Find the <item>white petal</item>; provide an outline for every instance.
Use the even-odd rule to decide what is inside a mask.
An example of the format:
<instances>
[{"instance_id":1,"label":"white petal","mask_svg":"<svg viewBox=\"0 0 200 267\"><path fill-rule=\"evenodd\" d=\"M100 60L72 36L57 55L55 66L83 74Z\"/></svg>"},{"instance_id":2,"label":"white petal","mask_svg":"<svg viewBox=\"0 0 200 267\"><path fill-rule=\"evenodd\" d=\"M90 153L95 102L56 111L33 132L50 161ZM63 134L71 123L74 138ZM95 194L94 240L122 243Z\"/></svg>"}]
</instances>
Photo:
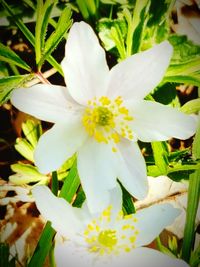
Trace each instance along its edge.
<instances>
[{"instance_id":1,"label":"white petal","mask_svg":"<svg viewBox=\"0 0 200 267\"><path fill-rule=\"evenodd\" d=\"M190 267L187 263L182 260L170 257L167 255L156 250L147 248L137 248L128 253L124 253L120 258L120 254L119 257L116 256L114 261L110 265L106 265L109 267L113 266L118 267L123 267L121 266L130 267L134 267L132 266L141 267Z\"/></svg>"},{"instance_id":2,"label":"white petal","mask_svg":"<svg viewBox=\"0 0 200 267\"><path fill-rule=\"evenodd\" d=\"M94 253L89 253L89 250L86 249L88 248L82 247L72 241L58 242L56 239L55 250L54 248L55 258L55 262L57 267L66 267L64 266L73 267L94 267L92 260L93 260Z\"/></svg>"},{"instance_id":3,"label":"white petal","mask_svg":"<svg viewBox=\"0 0 200 267\"><path fill-rule=\"evenodd\" d=\"M14 106L20 110L42 120L54 123L60 121L67 120L70 115L74 113L74 108L79 108L78 104L75 105L75 102L72 102L68 95L66 87L52 85L39 84L29 88L23 88L14 90L11 97L11 101Z\"/></svg>"},{"instance_id":4,"label":"white petal","mask_svg":"<svg viewBox=\"0 0 200 267\"><path fill-rule=\"evenodd\" d=\"M32 189L33 198L34 196L36 204L36 205L42 216L47 220L48 220L52 223L52 227L60 234L63 236L68 238L75 235L82 227L81 226L81 221L77 219L74 213L74 209L67 201L62 198L59 198L53 195L53 194L47 186L37 186Z\"/></svg>"},{"instance_id":5,"label":"white petal","mask_svg":"<svg viewBox=\"0 0 200 267\"><path fill-rule=\"evenodd\" d=\"M108 144L98 143L94 139L89 139L79 151L78 153L77 160L78 171L84 191L86 195L88 206L92 213L100 212L109 205L110 193L108 192L116 186L117 171L116 169L118 165L117 159L111 148Z\"/></svg>"},{"instance_id":6,"label":"white petal","mask_svg":"<svg viewBox=\"0 0 200 267\"><path fill-rule=\"evenodd\" d=\"M104 95L106 88L106 83L108 75L109 70L106 62L105 53L103 49L100 45L98 40L94 32L90 26L83 22L78 23L74 23L69 33L66 45L65 52L65 57L62 62L62 66L65 76L65 80L70 93L74 99L78 102L82 104L86 104L88 100L93 98L96 96Z\"/></svg>"},{"instance_id":7,"label":"white petal","mask_svg":"<svg viewBox=\"0 0 200 267\"><path fill-rule=\"evenodd\" d=\"M175 219L179 214L180 216L180 209L175 209L172 205L168 204L156 204L138 211L136 212L135 216L138 220L136 226L139 233L136 240L136 246L138 247L149 244L150 243L161 233L164 228L172 224Z\"/></svg>"},{"instance_id":8,"label":"white petal","mask_svg":"<svg viewBox=\"0 0 200 267\"><path fill-rule=\"evenodd\" d=\"M196 127L196 121L193 116L187 115L181 112L177 109L169 106L166 106L157 102L149 101L143 101L135 102L127 101L126 106L130 109L134 119L131 123L131 128L136 134L139 140L146 142L157 141L162 141L167 140L173 137L181 139L186 139L190 137L195 133Z\"/></svg>"},{"instance_id":9,"label":"white petal","mask_svg":"<svg viewBox=\"0 0 200 267\"><path fill-rule=\"evenodd\" d=\"M128 192L135 197L139 199L143 199L147 194L148 190L147 176L146 171L146 165L144 159L140 150L137 144L124 139L118 144L119 152L121 157L121 161L119 171L119 176L118 174L119 179Z\"/></svg>"},{"instance_id":10,"label":"white petal","mask_svg":"<svg viewBox=\"0 0 200 267\"><path fill-rule=\"evenodd\" d=\"M108 95L114 97L121 96L125 99L133 99L140 100L142 99L155 88L162 79L169 64L171 56L173 51L172 46L166 41L158 45L156 45L152 48L143 52L134 55L121 62L112 68L110 72L108 87Z\"/></svg>"},{"instance_id":11,"label":"white petal","mask_svg":"<svg viewBox=\"0 0 200 267\"><path fill-rule=\"evenodd\" d=\"M43 134L40 138L34 153L35 163L41 173L48 173L52 171L56 170L70 157L75 153L87 138L87 133L83 128L79 119L63 124L56 124L49 130Z\"/></svg>"}]
</instances>

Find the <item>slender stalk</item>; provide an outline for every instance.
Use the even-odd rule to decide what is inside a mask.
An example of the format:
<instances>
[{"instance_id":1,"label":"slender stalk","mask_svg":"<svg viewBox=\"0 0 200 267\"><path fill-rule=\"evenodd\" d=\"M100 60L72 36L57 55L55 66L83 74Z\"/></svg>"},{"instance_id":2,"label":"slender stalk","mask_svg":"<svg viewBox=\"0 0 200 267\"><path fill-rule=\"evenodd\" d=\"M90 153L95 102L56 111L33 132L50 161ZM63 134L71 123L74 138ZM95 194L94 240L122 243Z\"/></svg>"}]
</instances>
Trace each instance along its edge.
<instances>
[{"instance_id":1,"label":"slender stalk","mask_svg":"<svg viewBox=\"0 0 200 267\"><path fill-rule=\"evenodd\" d=\"M194 245L195 239L195 223L196 215L199 203L200 195L200 168L198 168L195 172L190 175L189 185L188 196L187 207L186 218L186 222L184 232L183 244L182 249L182 257L185 261L189 263L190 261L191 253ZM200 159L200 141L199 143L200 137L200 119L197 131L194 139L192 151L193 151L193 158L196 160Z\"/></svg>"}]
</instances>

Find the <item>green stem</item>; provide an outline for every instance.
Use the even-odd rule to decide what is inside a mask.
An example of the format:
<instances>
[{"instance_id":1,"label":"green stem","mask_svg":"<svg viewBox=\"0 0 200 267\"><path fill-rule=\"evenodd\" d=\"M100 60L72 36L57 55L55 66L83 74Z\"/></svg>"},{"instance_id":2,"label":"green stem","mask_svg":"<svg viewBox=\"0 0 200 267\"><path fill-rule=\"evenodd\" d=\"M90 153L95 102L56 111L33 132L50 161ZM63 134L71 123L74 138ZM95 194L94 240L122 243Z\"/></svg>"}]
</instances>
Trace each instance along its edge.
<instances>
[{"instance_id":1,"label":"green stem","mask_svg":"<svg viewBox=\"0 0 200 267\"><path fill-rule=\"evenodd\" d=\"M182 249L182 257L185 261L189 263L191 254L191 252L193 248L195 237L195 220L198 206L199 202L200 188L200 169L194 173L190 175L189 185L188 196L187 209L186 218L186 222L184 232L183 244Z\"/></svg>"},{"instance_id":2,"label":"green stem","mask_svg":"<svg viewBox=\"0 0 200 267\"><path fill-rule=\"evenodd\" d=\"M182 249L182 257L185 261L189 263L191 255L195 240L195 223L196 215L199 203L200 195L200 168L198 168L195 172L190 175L188 194L187 208L186 217L186 222L184 232L183 244ZM193 150L193 158L196 160L200 159L200 141L199 143L200 137L200 119L197 131L194 139L192 152Z\"/></svg>"}]
</instances>

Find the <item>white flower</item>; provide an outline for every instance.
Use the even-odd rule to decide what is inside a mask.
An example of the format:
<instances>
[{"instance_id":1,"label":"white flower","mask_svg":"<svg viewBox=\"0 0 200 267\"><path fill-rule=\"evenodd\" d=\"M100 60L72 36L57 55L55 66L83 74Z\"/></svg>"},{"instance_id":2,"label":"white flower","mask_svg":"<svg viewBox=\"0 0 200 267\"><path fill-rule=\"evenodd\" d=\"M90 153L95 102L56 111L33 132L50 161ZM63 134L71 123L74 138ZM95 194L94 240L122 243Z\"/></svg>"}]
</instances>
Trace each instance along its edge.
<instances>
[{"instance_id":1,"label":"white flower","mask_svg":"<svg viewBox=\"0 0 200 267\"><path fill-rule=\"evenodd\" d=\"M122 193L119 186L112 190L110 204L102 213L92 214L89 212L86 201L81 209L73 207L62 198L55 197L47 187L43 186L37 186L32 190L36 203L37 207L44 218L52 222L52 225L57 232L55 244L55 260L57 267L62 267L67 266L72 267L76 266L89 267L101 267L105 266L109 267L113 266L118 267L124 266L129 267L135 266L140 267L157 266L168 267L189 266L181 260L173 259L155 250L142 247L152 242L166 226L172 223L179 214L179 210L168 204L156 205L144 209L134 214L124 216L122 210Z\"/></svg>"},{"instance_id":2,"label":"white flower","mask_svg":"<svg viewBox=\"0 0 200 267\"><path fill-rule=\"evenodd\" d=\"M109 204L109 193L116 185L117 177L129 192L138 199L144 198L148 191L145 162L136 141L139 140L149 142L156 140L166 140L172 137L183 139L189 138L195 131L195 122L193 118L170 107L155 102L142 100L160 82L168 66L172 53L172 47L167 41L160 44L147 51L133 55L115 66L109 71L105 57L105 53L91 27L82 21L73 25L69 33L65 51L66 55L62 62L63 69L65 76L67 87L51 85L37 85L27 89L20 89L14 90L11 101L17 108L38 118L55 124L51 129L42 135L35 152L35 163L41 173L46 173L58 169L65 160L77 152L77 166L83 188L86 194L90 210L96 210L100 211Z\"/></svg>"}]
</instances>

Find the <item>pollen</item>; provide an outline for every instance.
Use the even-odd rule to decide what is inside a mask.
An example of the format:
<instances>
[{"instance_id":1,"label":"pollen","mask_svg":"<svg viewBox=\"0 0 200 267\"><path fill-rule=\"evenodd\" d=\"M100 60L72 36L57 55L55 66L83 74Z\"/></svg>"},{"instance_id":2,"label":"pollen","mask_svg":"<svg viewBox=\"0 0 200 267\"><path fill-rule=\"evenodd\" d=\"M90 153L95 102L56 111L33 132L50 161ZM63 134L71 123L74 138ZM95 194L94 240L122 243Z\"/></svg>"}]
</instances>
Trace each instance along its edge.
<instances>
[{"instance_id":1,"label":"pollen","mask_svg":"<svg viewBox=\"0 0 200 267\"><path fill-rule=\"evenodd\" d=\"M114 255L118 255L125 252L127 253L134 249L139 233L137 229L137 223L133 214L128 215L124 215L122 210L115 214L114 207L111 205L104 209L100 215L91 221L87 226L84 232L84 239L87 244L88 250L91 253L95 253L101 256L105 255L105 254L109 255L113 254Z\"/></svg>"},{"instance_id":2,"label":"pollen","mask_svg":"<svg viewBox=\"0 0 200 267\"><path fill-rule=\"evenodd\" d=\"M82 118L82 122L88 134L95 139L98 143L104 143L108 144L110 142L116 144L120 142L122 137L132 140L134 136L132 131L130 127L130 123L134 118L130 115L129 111L123 104L123 100L121 96L116 97L113 101L106 96L101 96L99 99L95 98L88 101ZM112 146L112 151L117 153L117 148L114 146Z\"/></svg>"}]
</instances>

